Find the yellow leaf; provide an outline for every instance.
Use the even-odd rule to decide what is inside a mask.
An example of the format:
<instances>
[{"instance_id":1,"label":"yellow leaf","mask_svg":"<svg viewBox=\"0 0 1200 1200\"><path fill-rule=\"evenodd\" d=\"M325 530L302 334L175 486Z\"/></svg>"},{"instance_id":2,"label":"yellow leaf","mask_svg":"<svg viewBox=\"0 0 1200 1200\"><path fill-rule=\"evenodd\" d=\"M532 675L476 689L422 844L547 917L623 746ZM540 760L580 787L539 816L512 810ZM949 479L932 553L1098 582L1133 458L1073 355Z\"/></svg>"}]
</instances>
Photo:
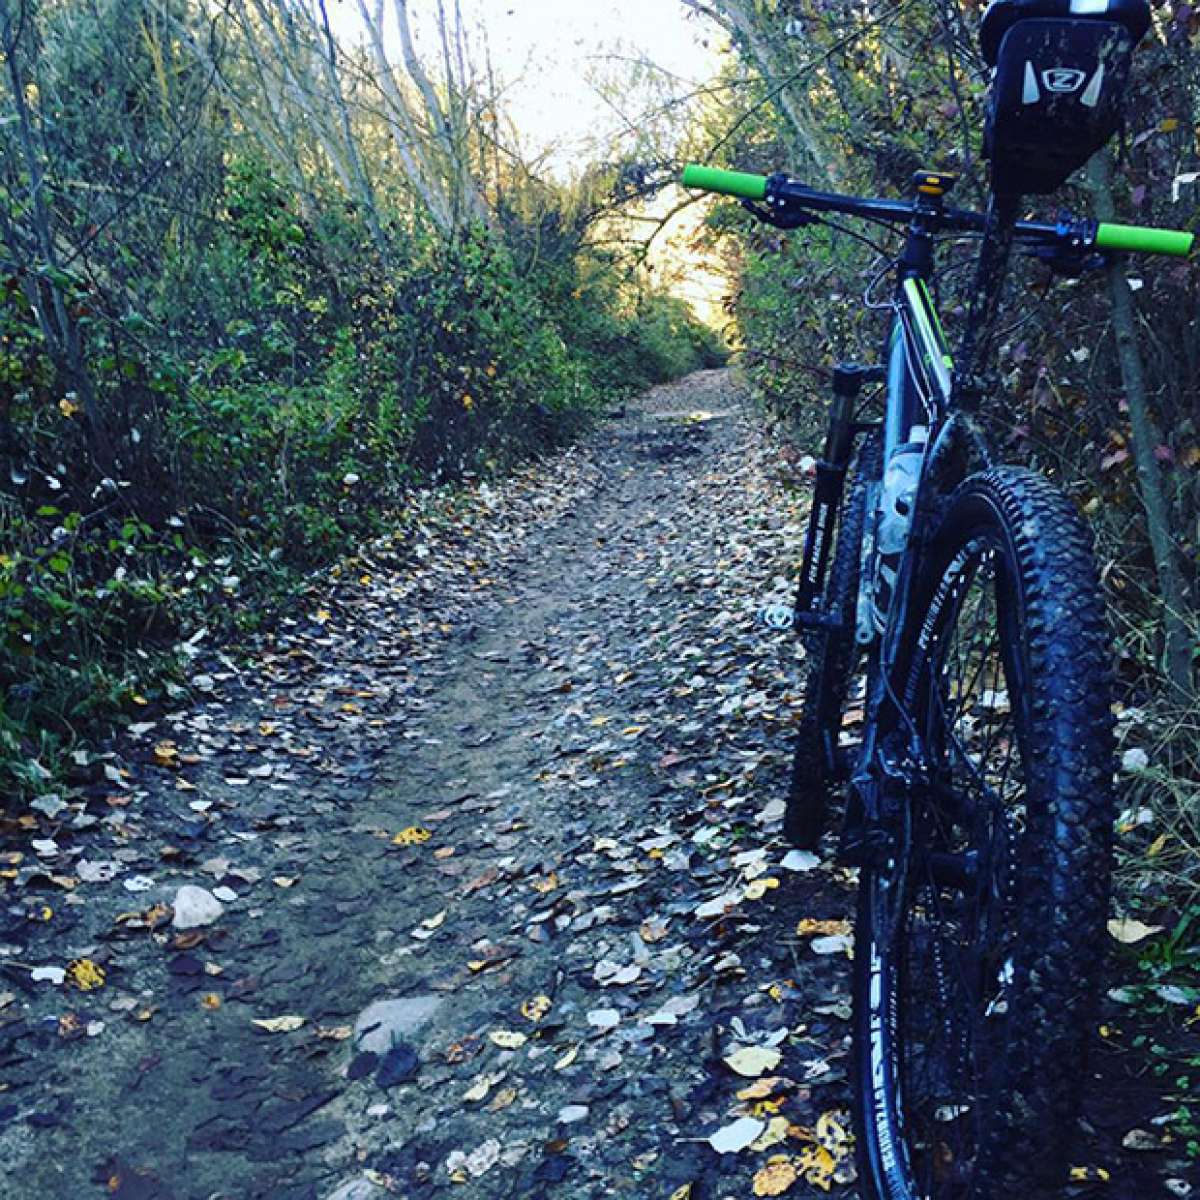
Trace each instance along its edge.
<instances>
[{"instance_id":1,"label":"yellow leaf","mask_svg":"<svg viewBox=\"0 0 1200 1200\"><path fill-rule=\"evenodd\" d=\"M773 1116L768 1120L766 1129L751 1143L751 1149L758 1151L767 1149L784 1141L788 1135L790 1124L787 1118L782 1116Z\"/></svg>"},{"instance_id":2,"label":"yellow leaf","mask_svg":"<svg viewBox=\"0 0 1200 1200\"><path fill-rule=\"evenodd\" d=\"M1070 1168L1070 1180L1077 1182L1108 1182L1111 1178L1110 1172L1103 1167L1087 1166L1075 1166Z\"/></svg>"},{"instance_id":3,"label":"yellow leaf","mask_svg":"<svg viewBox=\"0 0 1200 1200\"><path fill-rule=\"evenodd\" d=\"M391 839L393 844L401 846L408 846L421 844L429 840L432 835L429 830L416 826L410 826L400 831Z\"/></svg>"},{"instance_id":4,"label":"yellow leaf","mask_svg":"<svg viewBox=\"0 0 1200 1200\"><path fill-rule=\"evenodd\" d=\"M844 1118L842 1113L835 1111L827 1111L819 1117L816 1128L816 1140L836 1157L845 1157L853 1143L853 1136L843 1122Z\"/></svg>"},{"instance_id":5,"label":"yellow leaf","mask_svg":"<svg viewBox=\"0 0 1200 1200\"><path fill-rule=\"evenodd\" d=\"M725 1057L724 1062L735 1072L745 1077L754 1078L762 1075L778 1066L782 1057L779 1049L751 1046L744 1047Z\"/></svg>"},{"instance_id":6,"label":"yellow leaf","mask_svg":"<svg viewBox=\"0 0 1200 1200\"><path fill-rule=\"evenodd\" d=\"M1152 858L1157 856L1162 851L1170 837L1169 833L1164 833L1159 835L1151 845L1147 848L1146 855Z\"/></svg>"},{"instance_id":7,"label":"yellow leaf","mask_svg":"<svg viewBox=\"0 0 1200 1200\"><path fill-rule=\"evenodd\" d=\"M1186 467L1192 468L1200 465L1200 446L1191 446L1182 451L1179 457L1179 461Z\"/></svg>"},{"instance_id":8,"label":"yellow leaf","mask_svg":"<svg viewBox=\"0 0 1200 1200\"><path fill-rule=\"evenodd\" d=\"M672 1192L668 1200L691 1200L693 1184L687 1182Z\"/></svg>"},{"instance_id":9,"label":"yellow leaf","mask_svg":"<svg viewBox=\"0 0 1200 1200\"><path fill-rule=\"evenodd\" d=\"M476 1081L463 1095L464 1102L477 1102L483 1100L487 1095L496 1077L491 1075L482 1075Z\"/></svg>"},{"instance_id":10,"label":"yellow leaf","mask_svg":"<svg viewBox=\"0 0 1200 1200\"><path fill-rule=\"evenodd\" d=\"M259 1019L253 1019L251 1023L257 1027L271 1033L292 1032L305 1024L305 1017L297 1015L284 1015L275 1018Z\"/></svg>"},{"instance_id":11,"label":"yellow leaf","mask_svg":"<svg viewBox=\"0 0 1200 1200\"><path fill-rule=\"evenodd\" d=\"M174 742L169 740L164 740L156 744L153 751L154 758L161 766L176 766L178 761L178 750Z\"/></svg>"},{"instance_id":12,"label":"yellow leaf","mask_svg":"<svg viewBox=\"0 0 1200 1200\"><path fill-rule=\"evenodd\" d=\"M770 1158L767 1164L756 1173L753 1179L753 1192L756 1197L777 1196L789 1190L798 1179L798 1174L795 1167L787 1156L781 1155Z\"/></svg>"},{"instance_id":13,"label":"yellow leaf","mask_svg":"<svg viewBox=\"0 0 1200 1200\"><path fill-rule=\"evenodd\" d=\"M534 881L531 886L538 893L545 894L558 888L559 884L557 873L553 871L548 875L541 879Z\"/></svg>"},{"instance_id":14,"label":"yellow leaf","mask_svg":"<svg viewBox=\"0 0 1200 1200\"><path fill-rule=\"evenodd\" d=\"M783 1082L780 1076L769 1076L758 1079L736 1093L737 1099L745 1101L760 1100L770 1097L773 1093L781 1088Z\"/></svg>"},{"instance_id":15,"label":"yellow leaf","mask_svg":"<svg viewBox=\"0 0 1200 1200\"><path fill-rule=\"evenodd\" d=\"M529 1020L536 1023L542 1019L549 1011L552 1005L551 998L543 994L539 994L524 1002L521 1006L521 1013Z\"/></svg>"},{"instance_id":16,"label":"yellow leaf","mask_svg":"<svg viewBox=\"0 0 1200 1200\"><path fill-rule=\"evenodd\" d=\"M201 998L201 1003L204 1008L211 1010L215 1010L220 1008L222 1003L221 997L216 993L206 993Z\"/></svg>"},{"instance_id":17,"label":"yellow leaf","mask_svg":"<svg viewBox=\"0 0 1200 1200\"><path fill-rule=\"evenodd\" d=\"M498 1030L489 1033L489 1039L494 1044L503 1049L518 1049L527 1042L527 1035L518 1031Z\"/></svg>"},{"instance_id":18,"label":"yellow leaf","mask_svg":"<svg viewBox=\"0 0 1200 1200\"><path fill-rule=\"evenodd\" d=\"M79 958L68 963L67 972L69 982L82 991L89 991L98 989L104 986L105 980L105 972L101 966L89 958Z\"/></svg>"},{"instance_id":19,"label":"yellow leaf","mask_svg":"<svg viewBox=\"0 0 1200 1200\"><path fill-rule=\"evenodd\" d=\"M571 1048L558 1059L556 1061L554 1065L555 1069L560 1071L564 1070L574 1063L579 1053L579 1046L577 1045Z\"/></svg>"},{"instance_id":20,"label":"yellow leaf","mask_svg":"<svg viewBox=\"0 0 1200 1200\"><path fill-rule=\"evenodd\" d=\"M797 925L796 930L797 936L843 936L851 934L852 926L848 920L830 919L820 919L804 918Z\"/></svg>"},{"instance_id":21,"label":"yellow leaf","mask_svg":"<svg viewBox=\"0 0 1200 1200\"><path fill-rule=\"evenodd\" d=\"M826 1191L830 1190L833 1174L836 1169L837 1164L833 1157L823 1146L806 1146L795 1161L802 1176L806 1181Z\"/></svg>"},{"instance_id":22,"label":"yellow leaf","mask_svg":"<svg viewBox=\"0 0 1200 1200\"><path fill-rule=\"evenodd\" d=\"M67 398L63 398L59 402L58 406L64 417L69 418L73 417L79 410L79 406Z\"/></svg>"},{"instance_id":23,"label":"yellow leaf","mask_svg":"<svg viewBox=\"0 0 1200 1200\"><path fill-rule=\"evenodd\" d=\"M779 887L779 880L770 876L753 880L747 886L744 893L744 899L754 901L761 899L768 891Z\"/></svg>"},{"instance_id":24,"label":"yellow leaf","mask_svg":"<svg viewBox=\"0 0 1200 1200\"><path fill-rule=\"evenodd\" d=\"M318 1026L315 1031L318 1039L338 1042L348 1040L353 1034L353 1028L349 1025L339 1025L337 1026Z\"/></svg>"},{"instance_id":25,"label":"yellow leaf","mask_svg":"<svg viewBox=\"0 0 1200 1200\"><path fill-rule=\"evenodd\" d=\"M299 877L276 876L272 878L272 882L281 889L288 889L295 885L298 881Z\"/></svg>"},{"instance_id":26,"label":"yellow leaf","mask_svg":"<svg viewBox=\"0 0 1200 1200\"><path fill-rule=\"evenodd\" d=\"M1164 133L1169 133L1174 131L1179 128L1180 122L1178 118L1166 118L1159 123L1159 130Z\"/></svg>"}]
</instances>

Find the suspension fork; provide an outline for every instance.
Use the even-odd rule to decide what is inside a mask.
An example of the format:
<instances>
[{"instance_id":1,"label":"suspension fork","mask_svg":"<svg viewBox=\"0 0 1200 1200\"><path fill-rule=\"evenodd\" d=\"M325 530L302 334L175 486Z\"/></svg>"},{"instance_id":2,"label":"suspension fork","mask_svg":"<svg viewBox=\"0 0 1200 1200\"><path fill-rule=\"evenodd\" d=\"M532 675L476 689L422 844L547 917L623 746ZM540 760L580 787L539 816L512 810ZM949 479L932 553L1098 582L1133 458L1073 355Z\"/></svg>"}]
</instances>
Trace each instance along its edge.
<instances>
[{"instance_id":1,"label":"suspension fork","mask_svg":"<svg viewBox=\"0 0 1200 1200\"><path fill-rule=\"evenodd\" d=\"M794 608L796 625L802 629L831 629L841 625L841 613L823 611L822 604L835 524L841 504L846 476L856 435L874 427L873 423L856 422L854 418L856 403L864 385L885 379L884 367L842 363L834 368L830 419L821 459L817 464L813 498L804 545L800 575Z\"/></svg>"}]
</instances>

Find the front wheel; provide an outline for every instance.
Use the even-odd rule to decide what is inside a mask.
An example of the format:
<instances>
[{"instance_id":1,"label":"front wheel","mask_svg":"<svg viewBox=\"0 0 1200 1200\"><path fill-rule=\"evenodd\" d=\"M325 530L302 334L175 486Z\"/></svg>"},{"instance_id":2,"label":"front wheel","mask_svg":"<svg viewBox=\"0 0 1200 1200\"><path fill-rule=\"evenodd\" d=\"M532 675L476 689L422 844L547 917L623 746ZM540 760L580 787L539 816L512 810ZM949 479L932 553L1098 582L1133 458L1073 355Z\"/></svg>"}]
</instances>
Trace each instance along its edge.
<instances>
[{"instance_id":1,"label":"front wheel","mask_svg":"<svg viewBox=\"0 0 1200 1200\"><path fill-rule=\"evenodd\" d=\"M895 732L923 748L922 782L895 813L891 862L862 872L855 947L855 1083L865 1195L884 1200L985 1200L1059 1196L1076 1115L1104 940L1112 813L1112 740L1105 621L1086 530L1072 506L1039 476L1013 469L995 469L968 479L952 497L918 573L913 604L892 679L905 713Z\"/></svg>"}]
</instances>

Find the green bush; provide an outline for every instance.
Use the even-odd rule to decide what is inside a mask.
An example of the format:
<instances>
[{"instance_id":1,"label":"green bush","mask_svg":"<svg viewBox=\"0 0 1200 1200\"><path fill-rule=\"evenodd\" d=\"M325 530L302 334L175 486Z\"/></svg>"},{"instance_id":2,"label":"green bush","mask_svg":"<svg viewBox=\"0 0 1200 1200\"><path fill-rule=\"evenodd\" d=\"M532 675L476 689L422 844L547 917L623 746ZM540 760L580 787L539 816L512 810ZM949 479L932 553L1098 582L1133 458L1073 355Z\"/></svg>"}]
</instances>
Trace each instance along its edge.
<instances>
[{"instance_id":1,"label":"green bush","mask_svg":"<svg viewBox=\"0 0 1200 1200\"><path fill-rule=\"evenodd\" d=\"M266 621L316 569L397 524L414 487L497 471L577 437L600 405L720 358L713 341L678 300L624 287L614 264L572 252L546 270L523 268L503 240L482 230L449 241L414 219L392 225L385 255L357 213L334 193L305 212L260 159L244 154L230 159L214 202L221 216L203 240L178 238L165 247L159 275L141 281L140 305L111 320L88 315L98 300L86 275L64 275L58 284L80 314L93 395L63 394L22 290L0 312L0 382L12 431L6 450L15 486L0 502L0 788L21 795L44 788L65 746L96 733L122 711L133 714L183 678L179 643L203 627L215 638Z\"/></svg>"}]
</instances>

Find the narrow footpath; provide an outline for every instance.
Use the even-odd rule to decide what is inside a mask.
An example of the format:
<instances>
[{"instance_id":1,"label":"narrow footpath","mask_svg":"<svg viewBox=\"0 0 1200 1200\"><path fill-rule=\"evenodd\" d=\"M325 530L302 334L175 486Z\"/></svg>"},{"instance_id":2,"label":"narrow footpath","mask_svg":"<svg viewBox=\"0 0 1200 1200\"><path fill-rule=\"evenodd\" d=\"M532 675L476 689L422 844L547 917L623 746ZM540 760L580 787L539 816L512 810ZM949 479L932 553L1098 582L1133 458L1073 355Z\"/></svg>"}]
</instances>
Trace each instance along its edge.
<instances>
[{"instance_id":1,"label":"narrow footpath","mask_svg":"<svg viewBox=\"0 0 1200 1200\"><path fill-rule=\"evenodd\" d=\"M405 533L343 565L307 610L238 658L195 642L194 704L137 721L110 754L79 763L89 782L80 799L45 798L1 857L5 898L0 939L0 1195L7 1200L383 1200L387 1197L709 1200L767 1195L856 1197L847 1102L851 873L781 843L782 795L801 675L795 639L758 621L764 604L787 601L806 499L799 462L767 438L727 372L706 372L652 392L605 422L588 444L452 502L433 496ZM1113 1165L1113 1138L1096 1159Z\"/></svg>"}]
</instances>

